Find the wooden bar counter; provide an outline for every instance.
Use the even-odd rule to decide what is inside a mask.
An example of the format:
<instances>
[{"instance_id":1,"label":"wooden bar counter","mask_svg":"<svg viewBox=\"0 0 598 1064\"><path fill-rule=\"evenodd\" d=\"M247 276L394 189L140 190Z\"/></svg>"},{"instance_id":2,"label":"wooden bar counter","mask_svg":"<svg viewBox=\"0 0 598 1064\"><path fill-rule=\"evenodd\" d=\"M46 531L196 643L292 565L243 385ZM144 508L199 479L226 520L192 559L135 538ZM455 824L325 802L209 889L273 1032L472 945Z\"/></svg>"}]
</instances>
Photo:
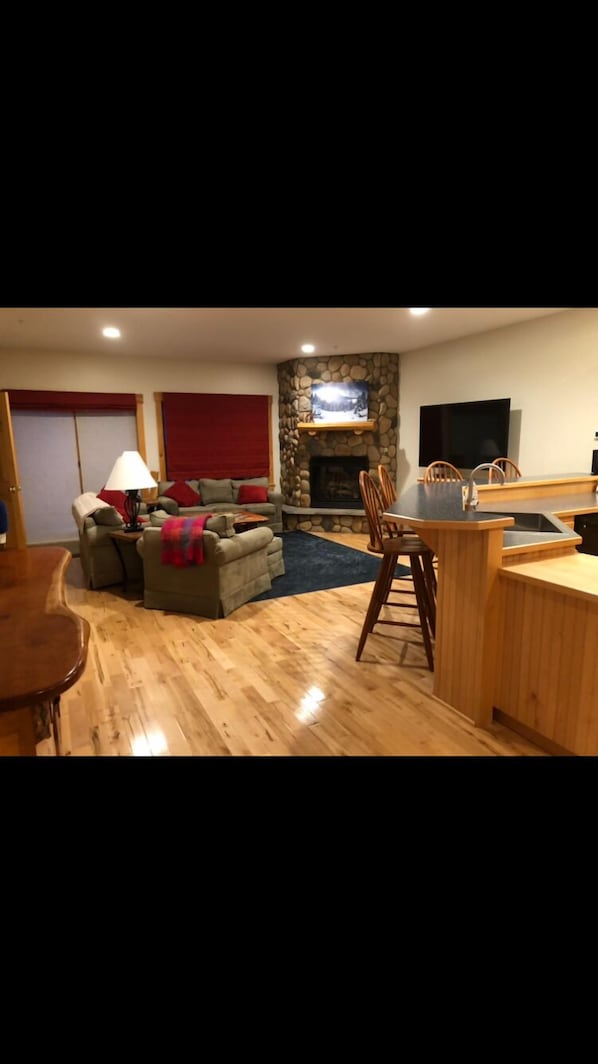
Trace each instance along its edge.
<instances>
[{"instance_id":1,"label":"wooden bar counter","mask_svg":"<svg viewBox=\"0 0 598 1064\"><path fill-rule=\"evenodd\" d=\"M553 753L598 754L598 558L577 552L581 538L572 529L574 515L598 512L597 476L574 474L548 478L530 478L503 485L478 485L479 503L477 511L463 511L461 483L415 485L386 510L388 518L402 518L438 555L438 591L434 683L434 695L478 725L487 726L495 717ZM556 532L511 531L515 519L500 512L537 513L556 516Z\"/></svg>"},{"instance_id":2,"label":"wooden bar counter","mask_svg":"<svg viewBox=\"0 0 598 1064\"><path fill-rule=\"evenodd\" d=\"M598 557L574 552L568 555L512 565L502 571L499 578L502 622L498 643L500 666L496 677L494 705L496 718L554 753L598 754Z\"/></svg>"},{"instance_id":3,"label":"wooden bar counter","mask_svg":"<svg viewBox=\"0 0 598 1064\"><path fill-rule=\"evenodd\" d=\"M0 754L35 755L36 739L35 720L46 713L53 727L55 744L59 754L59 731L58 726L60 694L72 686L83 672L86 662L89 633L89 623L70 610L65 601L65 572L71 560L71 553L60 547L34 547L23 550L0 551Z\"/></svg>"}]
</instances>

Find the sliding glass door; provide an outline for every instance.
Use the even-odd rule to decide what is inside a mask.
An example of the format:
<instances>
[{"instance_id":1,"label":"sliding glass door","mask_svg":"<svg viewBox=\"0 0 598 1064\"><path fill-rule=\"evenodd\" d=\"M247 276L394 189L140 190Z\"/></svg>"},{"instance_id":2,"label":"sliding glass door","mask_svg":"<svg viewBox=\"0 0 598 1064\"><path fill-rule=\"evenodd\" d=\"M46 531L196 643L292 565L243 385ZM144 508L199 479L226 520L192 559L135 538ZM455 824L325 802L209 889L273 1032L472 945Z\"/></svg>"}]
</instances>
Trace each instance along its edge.
<instances>
[{"instance_id":1,"label":"sliding glass door","mask_svg":"<svg viewBox=\"0 0 598 1064\"><path fill-rule=\"evenodd\" d=\"M103 414L91 412L79 414L22 410L12 410L12 424L19 471L28 545L76 541L77 533L71 510L73 500L84 491L100 492L116 459L124 450L137 450L136 414L132 412Z\"/></svg>"}]
</instances>

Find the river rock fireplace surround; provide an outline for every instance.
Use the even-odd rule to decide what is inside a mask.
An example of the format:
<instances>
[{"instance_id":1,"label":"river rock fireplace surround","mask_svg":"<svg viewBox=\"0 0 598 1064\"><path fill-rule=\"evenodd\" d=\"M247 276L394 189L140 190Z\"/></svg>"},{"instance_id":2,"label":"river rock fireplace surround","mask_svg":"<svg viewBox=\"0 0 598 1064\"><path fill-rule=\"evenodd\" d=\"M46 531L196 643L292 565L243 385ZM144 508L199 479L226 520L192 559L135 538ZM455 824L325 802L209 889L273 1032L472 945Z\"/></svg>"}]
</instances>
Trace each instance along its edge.
<instances>
[{"instance_id":1,"label":"river rock fireplace surround","mask_svg":"<svg viewBox=\"0 0 598 1064\"><path fill-rule=\"evenodd\" d=\"M284 524L288 530L351 532L368 532L367 524L358 488L359 469L364 468L376 475L378 464L386 465L392 478L396 482L398 401L398 354L376 352L367 354L304 358L280 364L278 368L279 398L279 431ZM360 428L360 423L315 425L311 421L311 387L313 383L356 380L368 382L368 421Z\"/></svg>"}]
</instances>

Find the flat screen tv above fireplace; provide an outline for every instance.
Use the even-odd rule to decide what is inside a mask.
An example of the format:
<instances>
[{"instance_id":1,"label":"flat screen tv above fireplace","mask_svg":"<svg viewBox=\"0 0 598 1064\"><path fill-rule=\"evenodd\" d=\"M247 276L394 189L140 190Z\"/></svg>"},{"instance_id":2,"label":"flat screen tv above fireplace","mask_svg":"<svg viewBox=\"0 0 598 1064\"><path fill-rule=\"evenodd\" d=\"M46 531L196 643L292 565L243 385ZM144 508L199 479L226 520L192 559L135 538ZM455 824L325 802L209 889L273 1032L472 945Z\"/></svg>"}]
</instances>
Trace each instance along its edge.
<instances>
[{"instance_id":1,"label":"flat screen tv above fireplace","mask_svg":"<svg viewBox=\"0 0 598 1064\"><path fill-rule=\"evenodd\" d=\"M346 382L326 382L313 384L311 388L312 418L313 423L333 423L353 421L368 421L368 387L366 381L348 381Z\"/></svg>"},{"instance_id":2,"label":"flat screen tv above fireplace","mask_svg":"<svg viewBox=\"0 0 598 1064\"><path fill-rule=\"evenodd\" d=\"M426 466L435 461L442 460L450 462L459 469L472 469L480 463L493 461L496 457L508 457L510 398L442 404L420 407L419 466Z\"/></svg>"}]
</instances>

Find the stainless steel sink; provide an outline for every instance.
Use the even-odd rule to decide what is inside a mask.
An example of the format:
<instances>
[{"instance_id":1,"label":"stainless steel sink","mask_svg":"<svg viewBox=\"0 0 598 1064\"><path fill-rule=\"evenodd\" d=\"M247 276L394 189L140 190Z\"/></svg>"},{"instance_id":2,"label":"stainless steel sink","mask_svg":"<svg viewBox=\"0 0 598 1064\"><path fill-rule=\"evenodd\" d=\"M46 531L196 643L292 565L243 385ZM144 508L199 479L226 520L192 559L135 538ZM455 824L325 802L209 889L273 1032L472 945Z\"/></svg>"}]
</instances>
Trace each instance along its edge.
<instances>
[{"instance_id":1,"label":"stainless steel sink","mask_svg":"<svg viewBox=\"0 0 598 1064\"><path fill-rule=\"evenodd\" d=\"M514 525L504 531L543 532L562 534L564 530L544 513L508 512L487 512L477 511L477 516L489 519L500 517L513 517L515 521Z\"/></svg>"}]
</instances>

